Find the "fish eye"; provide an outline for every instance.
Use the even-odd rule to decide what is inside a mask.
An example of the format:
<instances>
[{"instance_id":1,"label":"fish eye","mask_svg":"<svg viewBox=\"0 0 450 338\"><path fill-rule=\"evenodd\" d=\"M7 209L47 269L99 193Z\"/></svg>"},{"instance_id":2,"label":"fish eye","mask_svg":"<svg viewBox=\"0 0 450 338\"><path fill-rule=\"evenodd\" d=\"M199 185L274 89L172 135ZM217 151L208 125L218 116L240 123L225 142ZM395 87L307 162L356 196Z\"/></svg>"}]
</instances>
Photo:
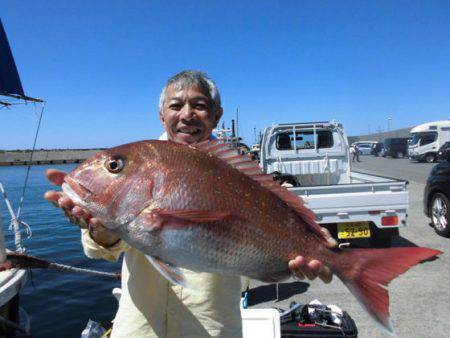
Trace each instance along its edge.
<instances>
[{"instance_id":1,"label":"fish eye","mask_svg":"<svg viewBox=\"0 0 450 338\"><path fill-rule=\"evenodd\" d=\"M111 157L105 161L105 165L107 170L112 173L117 173L119 172L124 168L124 164L125 162L122 158L118 157Z\"/></svg>"}]
</instances>

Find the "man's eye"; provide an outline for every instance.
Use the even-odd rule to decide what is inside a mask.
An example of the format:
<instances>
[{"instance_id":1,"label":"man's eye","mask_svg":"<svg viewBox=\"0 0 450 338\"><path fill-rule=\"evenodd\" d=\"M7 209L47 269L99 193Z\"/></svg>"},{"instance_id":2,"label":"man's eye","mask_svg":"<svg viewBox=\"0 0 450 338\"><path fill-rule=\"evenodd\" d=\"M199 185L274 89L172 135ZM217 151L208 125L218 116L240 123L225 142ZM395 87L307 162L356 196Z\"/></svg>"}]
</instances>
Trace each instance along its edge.
<instances>
[{"instance_id":1,"label":"man's eye","mask_svg":"<svg viewBox=\"0 0 450 338\"><path fill-rule=\"evenodd\" d=\"M179 110L181 109L181 105L179 104L173 104L169 105L169 108L173 110Z\"/></svg>"},{"instance_id":2,"label":"man's eye","mask_svg":"<svg viewBox=\"0 0 450 338\"><path fill-rule=\"evenodd\" d=\"M195 106L195 109L201 110L205 110L207 108L206 104L201 103L197 103Z\"/></svg>"}]
</instances>

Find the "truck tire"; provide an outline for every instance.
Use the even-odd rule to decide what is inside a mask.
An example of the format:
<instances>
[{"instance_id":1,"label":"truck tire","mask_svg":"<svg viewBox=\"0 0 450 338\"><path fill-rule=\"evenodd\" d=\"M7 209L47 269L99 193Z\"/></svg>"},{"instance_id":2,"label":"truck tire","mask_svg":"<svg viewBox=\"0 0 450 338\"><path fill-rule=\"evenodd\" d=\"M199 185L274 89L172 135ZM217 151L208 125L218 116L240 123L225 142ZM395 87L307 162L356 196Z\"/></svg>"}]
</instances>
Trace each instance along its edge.
<instances>
[{"instance_id":1,"label":"truck tire","mask_svg":"<svg viewBox=\"0 0 450 338\"><path fill-rule=\"evenodd\" d=\"M450 237L450 202L448 198L444 194L440 193L436 193L431 199L430 208L430 214L432 222L435 232L441 236L446 237Z\"/></svg>"},{"instance_id":2,"label":"truck tire","mask_svg":"<svg viewBox=\"0 0 450 338\"><path fill-rule=\"evenodd\" d=\"M426 154L424 158L425 162L429 163L433 163L435 160L435 155L432 153L428 153L430 154Z\"/></svg>"},{"instance_id":3,"label":"truck tire","mask_svg":"<svg viewBox=\"0 0 450 338\"><path fill-rule=\"evenodd\" d=\"M377 228L374 230L369 242L370 247L375 248L388 248L392 246L392 242L393 238L399 235L399 231L398 228L392 228L381 230Z\"/></svg>"}]
</instances>

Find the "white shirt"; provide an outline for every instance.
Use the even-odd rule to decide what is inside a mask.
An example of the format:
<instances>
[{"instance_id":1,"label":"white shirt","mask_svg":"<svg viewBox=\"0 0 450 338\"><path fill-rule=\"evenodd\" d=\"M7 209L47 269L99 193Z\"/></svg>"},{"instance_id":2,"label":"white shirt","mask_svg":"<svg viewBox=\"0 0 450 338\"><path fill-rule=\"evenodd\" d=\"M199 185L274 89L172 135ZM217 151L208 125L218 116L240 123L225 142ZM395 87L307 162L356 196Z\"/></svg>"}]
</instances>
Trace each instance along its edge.
<instances>
[{"instance_id":1,"label":"white shirt","mask_svg":"<svg viewBox=\"0 0 450 338\"><path fill-rule=\"evenodd\" d=\"M188 284L193 287L188 289L178 286L173 286L150 264L144 254L122 241L109 248L104 248L93 241L87 230L82 229L82 242L85 254L91 258L101 258L113 261L120 257L121 253L125 253L122 266L122 277L121 281L122 293L111 336L113 338L155 337L162 338L176 338L181 337L190 338L213 337L233 338L242 337L240 308L241 281L239 276L226 276L207 273L200 273L182 269ZM159 140L167 139L167 134L163 133Z\"/></svg>"}]
</instances>

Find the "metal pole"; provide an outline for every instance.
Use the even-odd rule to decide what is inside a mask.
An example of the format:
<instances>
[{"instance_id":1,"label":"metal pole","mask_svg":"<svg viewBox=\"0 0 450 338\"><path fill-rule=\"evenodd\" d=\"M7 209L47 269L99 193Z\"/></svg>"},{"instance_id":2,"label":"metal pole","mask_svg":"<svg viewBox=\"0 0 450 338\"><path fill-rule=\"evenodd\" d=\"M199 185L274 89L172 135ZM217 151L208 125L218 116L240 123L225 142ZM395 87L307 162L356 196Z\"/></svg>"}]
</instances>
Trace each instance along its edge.
<instances>
[{"instance_id":1,"label":"metal pole","mask_svg":"<svg viewBox=\"0 0 450 338\"><path fill-rule=\"evenodd\" d=\"M318 152L317 143L318 140L317 139L316 125L314 123L313 127L313 131L314 143L315 152Z\"/></svg>"},{"instance_id":2,"label":"metal pole","mask_svg":"<svg viewBox=\"0 0 450 338\"><path fill-rule=\"evenodd\" d=\"M6 253L4 237L3 228L3 221L1 215L1 209L0 211L0 263L4 263L6 260Z\"/></svg>"},{"instance_id":3,"label":"metal pole","mask_svg":"<svg viewBox=\"0 0 450 338\"><path fill-rule=\"evenodd\" d=\"M297 142L296 133L296 127L297 126L293 125L293 136L294 150L296 154L297 152L297 144L296 140Z\"/></svg>"},{"instance_id":4,"label":"metal pole","mask_svg":"<svg viewBox=\"0 0 450 338\"><path fill-rule=\"evenodd\" d=\"M236 112L236 146L240 145L239 144L239 107L237 107Z\"/></svg>"}]
</instances>

